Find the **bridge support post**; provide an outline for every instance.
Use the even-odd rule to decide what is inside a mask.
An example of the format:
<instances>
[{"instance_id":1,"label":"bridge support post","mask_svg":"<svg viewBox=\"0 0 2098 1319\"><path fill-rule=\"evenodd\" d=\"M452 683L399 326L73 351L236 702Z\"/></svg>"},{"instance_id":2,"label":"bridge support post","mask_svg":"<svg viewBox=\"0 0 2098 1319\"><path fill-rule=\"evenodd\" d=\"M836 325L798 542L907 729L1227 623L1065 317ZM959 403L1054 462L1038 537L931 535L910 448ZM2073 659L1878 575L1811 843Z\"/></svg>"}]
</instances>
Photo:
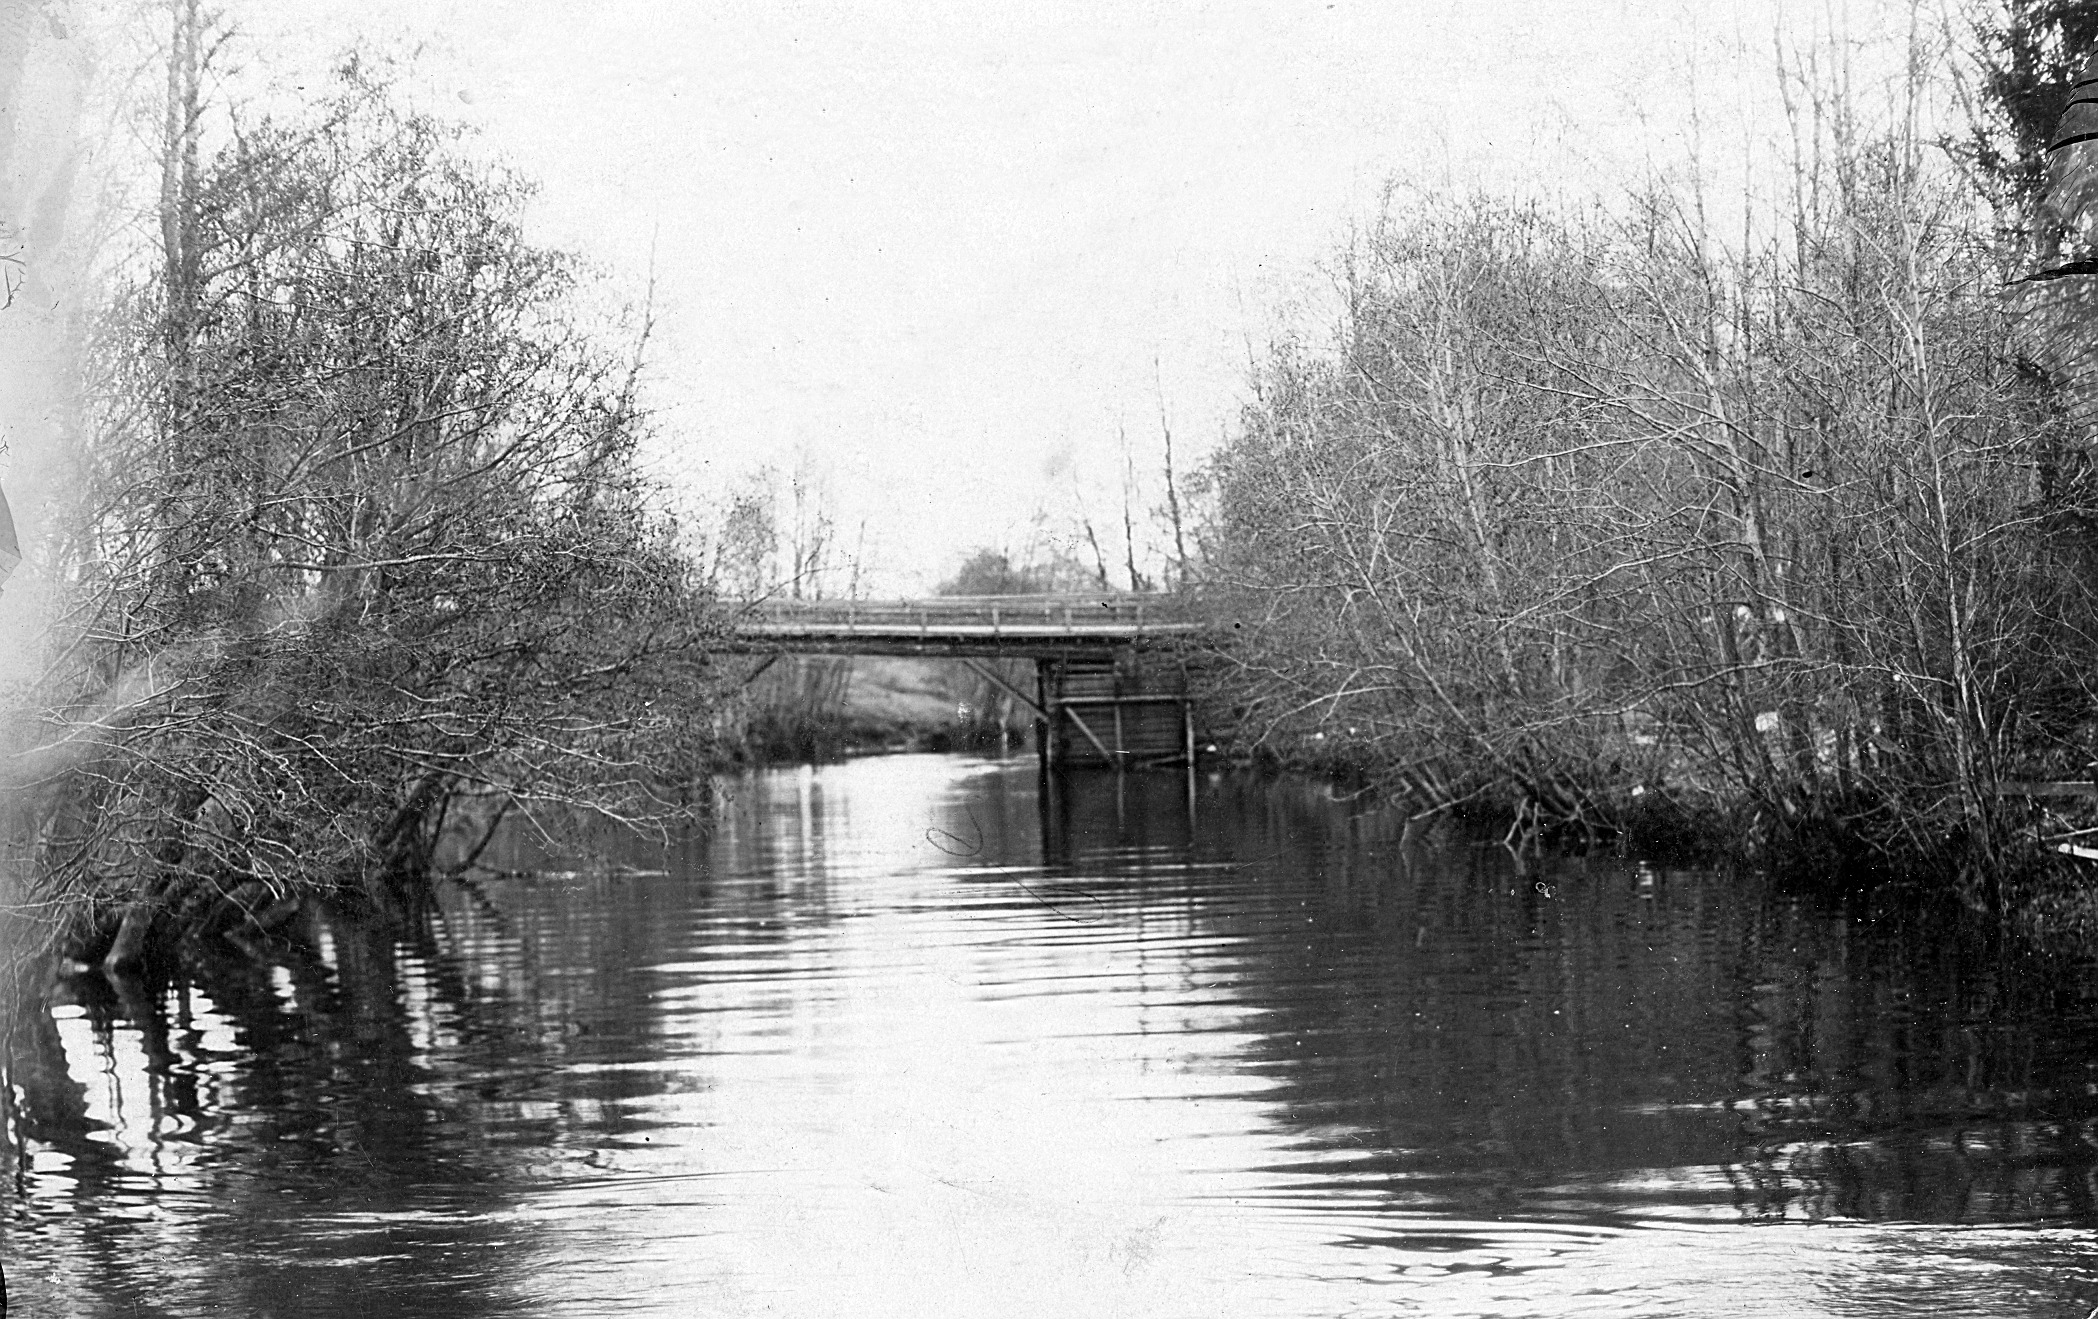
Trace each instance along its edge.
<instances>
[{"instance_id":1,"label":"bridge support post","mask_svg":"<svg viewBox=\"0 0 2098 1319\"><path fill-rule=\"evenodd\" d=\"M1038 658L1035 665L1037 695L1035 729L1039 766L1045 774L1051 769L1053 757L1052 742L1055 734L1053 709L1049 697L1049 660Z\"/></svg>"},{"instance_id":2,"label":"bridge support post","mask_svg":"<svg viewBox=\"0 0 2098 1319\"><path fill-rule=\"evenodd\" d=\"M1046 725L1041 741L1045 769L1077 764L1100 764L1118 769L1193 764L1194 734L1190 701L1181 683L1155 669L1147 673L1133 654L1116 659L1102 655L1044 658L1038 661L1039 712Z\"/></svg>"}]
</instances>

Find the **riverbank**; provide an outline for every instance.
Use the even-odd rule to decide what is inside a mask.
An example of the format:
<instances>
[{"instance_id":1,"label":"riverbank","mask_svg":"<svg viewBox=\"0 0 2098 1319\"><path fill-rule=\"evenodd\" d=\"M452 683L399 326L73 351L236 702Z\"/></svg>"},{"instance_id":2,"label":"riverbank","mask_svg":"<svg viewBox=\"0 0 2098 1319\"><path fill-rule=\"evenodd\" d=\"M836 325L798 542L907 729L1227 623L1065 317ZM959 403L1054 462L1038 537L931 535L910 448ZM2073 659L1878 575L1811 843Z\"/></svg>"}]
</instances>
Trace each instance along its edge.
<instances>
[{"instance_id":1,"label":"riverbank","mask_svg":"<svg viewBox=\"0 0 2098 1319\"><path fill-rule=\"evenodd\" d=\"M1591 755L1586 778L1561 769L1548 791L1506 766L1465 759L1462 750L1399 755L1387 744L1337 729L1333 735L1256 739L1218 727L1214 762L1327 782L1338 797L1385 806L1424 823L1445 817L1520 854L1535 857L1609 854L1651 865L1781 875L1789 883L1837 893L1904 892L1920 903L1928 893L1949 897L2030 945L2068 952L2098 948L2098 860L2077 847L2098 832L2098 804L2087 798L2004 795L1993 799L1991 851L1979 857L1944 798L1935 811L1858 798L1774 804L1697 775L1688 758L1657 751L1658 737L1629 735ZM1213 711L1245 696L1227 667L1211 667L1203 698Z\"/></svg>"}]
</instances>

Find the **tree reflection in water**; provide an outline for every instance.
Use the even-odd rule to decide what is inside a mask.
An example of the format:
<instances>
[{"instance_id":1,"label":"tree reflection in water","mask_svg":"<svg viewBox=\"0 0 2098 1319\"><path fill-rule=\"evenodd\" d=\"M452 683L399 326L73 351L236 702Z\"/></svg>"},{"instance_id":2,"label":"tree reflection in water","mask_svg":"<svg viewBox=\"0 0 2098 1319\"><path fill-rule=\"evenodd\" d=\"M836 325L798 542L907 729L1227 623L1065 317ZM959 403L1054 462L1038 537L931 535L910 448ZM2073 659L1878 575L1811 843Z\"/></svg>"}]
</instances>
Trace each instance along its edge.
<instances>
[{"instance_id":1,"label":"tree reflection in water","mask_svg":"<svg viewBox=\"0 0 2098 1319\"><path fill-rule=\"evenodd\" d=\"M1299 780L1167 775L1072 775L1041 788L1029 766L915 758L737 780L713 838L665 848L588 835L553 855L518 832L490 849L488 874L404 929L333 913L262 963L228 950L193 981L156 988L80 976L14 1018L6 1255L20 1313L329 1315L686 1312L701 1299L732 1313L806 1304L823 1270L914 1296L934 1274L954 1314L1017 1278L1039 1281L1013 1223L1102 1231L1100 1276L1192 1313L1224 1294L1252 1313L1331 1314L1336 1286L1421 1286L1404 1301L1444 1313L1557 1313L1572 1302L1682 1309L1706 1289L1766 1278L1770 1303L1879 1314L1926 1298L1943 1311L1999 1312L2004 1287L2025 1288L2024 1312L2083 1315L2098 1299L2090 1262L2098 1104L2090 970L2026 957L1952 915L1822 899L1768 879L1663 871L1607 857L1521 865L1491 841L1417 827ZM1816 1264L1802 1271L1793 1223L1852 1224L1816 1238ZM1029 1214L1085 1196L1106 1197L1075 1221ZM1073 1153L1073 1140L1143 1164L1134 1172ZM976 1260L951 1277L924 1259Z\"/></svg>"},{"instance_id":2,"label":"tree reflection in water","mask_svg":"<svg viewBox=\"0 0 2098 1319\"><path fill-rule=\"evenodd\" d=\"M453 1062L438 1065L417 1042L435 1035L500 1039L510 1067L535 1051L516 1004L483 993L425 923L400 933L381 921L333 913L267 965L232 953L210 960L194 982L155 987L88 974L68 979L16 1017L8 1054L18 1096L6 1154L15 1171L9 1253L18 1309L28 1313L115 1314L369 1315L375 1293L405 1308L464 1317L508 1312L506 1271L531 1246L527 1230L498 1212L535 1157L536 1142L513 1140L501 1113L484 1102L486 1078Z\"/></svg>"},{"instance_id":3,"label":"tree reflection in water","mask_svg":"<svg viewBox=\"0 0 2098 1319\"><path fill-rule=\"evenodd\" d=\"M1380 1184L1398 1204L1476 1219L1841 1218L1873 1221L2098 1223L2098 1017L2090 968L2005 947L1986 924L1891 891L1869 901L1817 897L1767 877L1671 873L1609 856L1523 864L1492 840L1413 830L1394 812L1354 809L1306 781L1211 777L1190 817L1170 777L1069 779L1045 810L1045 854L1072 871L1099 876L1181 870L1180 860L1256 871L1260 885L1194 907L1203 926L1238 941L1264 1007L1259 1069L1277 1080L1276 1111L1315 1156L1294 1169L1310 1198L1320 1177L1344 1171L1351 1185Z\"/></svg>"}]
</instances>

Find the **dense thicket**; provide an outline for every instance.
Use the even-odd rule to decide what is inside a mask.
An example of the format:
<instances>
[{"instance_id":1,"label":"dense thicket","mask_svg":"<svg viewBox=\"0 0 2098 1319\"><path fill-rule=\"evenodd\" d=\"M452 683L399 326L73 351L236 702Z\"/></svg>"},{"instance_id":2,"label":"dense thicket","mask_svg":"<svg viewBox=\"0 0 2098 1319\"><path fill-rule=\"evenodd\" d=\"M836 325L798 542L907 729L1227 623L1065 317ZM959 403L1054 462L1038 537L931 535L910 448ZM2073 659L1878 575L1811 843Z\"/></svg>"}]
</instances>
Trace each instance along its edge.
<instances>
[{"instance_id":1,"label":"dense thicket","mask_svg":"<svg viewBox=\"0 0 2098 1319\"><path fill-rule=\"evenodd\" d=\"M1637 817L1733 821L1748 844L1809 843L1824 857L1960 863L1986 874L2005 843L2002 779L2083 776L2098 752L2087 657L2098 630L2089 557L2092 483L2041 383L2023 366L2003 294L2007 258L1986 210L1908 125L1874 134L1832 113L1825 147L1802 159L1767 240L1722 242L1694 188L1661 188L1608 218L1570 216L1489 200L1443 198L1395 208L1342 255L1344 313L1330 341L1283 346L1256 373L1257 400L1213 467L1217 600L1241 624L1225 687L1255 738L1299 756L1314 746L1439 804L1486 799L1531 821L1616 828Z\"/></svg>"},{"instance_id":2,"label":"dense thicket","mask_svg":"<svg viewBox=\"0 0 2098 1319\"><path fill-rule=\"evenodd\" d=\"M586 806L629 819L660 819L685 809L706 756L708 603L636 469L644 419L634 399L632 362L579 329L578 278L569 260L529 244L518 229L523 185L461 151L456 132L399 105L354 62L307 112L235 125L217 145L204 140L198 26L178 5L154 259L130 269L94 343L75 506L47 549L60 603L43 672L32 691L39 743L26 752L28 825L53 910L127 912L111 956L134 957L150 931L276 921L321 890L398 896L426 877L447 824L490 807Z\"/></svg>"}]
</instances>

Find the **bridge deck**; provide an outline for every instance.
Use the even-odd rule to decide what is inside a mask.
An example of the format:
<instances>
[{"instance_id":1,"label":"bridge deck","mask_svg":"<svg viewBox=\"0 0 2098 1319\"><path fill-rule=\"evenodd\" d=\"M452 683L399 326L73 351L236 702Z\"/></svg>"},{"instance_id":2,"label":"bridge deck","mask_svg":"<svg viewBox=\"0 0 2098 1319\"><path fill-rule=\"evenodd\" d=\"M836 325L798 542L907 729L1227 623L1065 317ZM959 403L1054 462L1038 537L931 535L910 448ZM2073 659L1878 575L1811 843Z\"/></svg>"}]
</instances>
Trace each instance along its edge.
<instances>
[{"instance_id":1,"label":"bridge deck","mask_svg":"<svg viewBox=\"0 0 2098 1319\"><path fill-rule=\"evenodd\" d=\"M1178 602L1160 598L1056 595L1050 596L948 597L921 600L770 602L750 606L738 624L734 648L756 651L869 654L1003 656L1042 658L1104 652L1118 647L1159 647L1201 633L1202 625L1188 621Z\"/></svg>"}]
</instances>

